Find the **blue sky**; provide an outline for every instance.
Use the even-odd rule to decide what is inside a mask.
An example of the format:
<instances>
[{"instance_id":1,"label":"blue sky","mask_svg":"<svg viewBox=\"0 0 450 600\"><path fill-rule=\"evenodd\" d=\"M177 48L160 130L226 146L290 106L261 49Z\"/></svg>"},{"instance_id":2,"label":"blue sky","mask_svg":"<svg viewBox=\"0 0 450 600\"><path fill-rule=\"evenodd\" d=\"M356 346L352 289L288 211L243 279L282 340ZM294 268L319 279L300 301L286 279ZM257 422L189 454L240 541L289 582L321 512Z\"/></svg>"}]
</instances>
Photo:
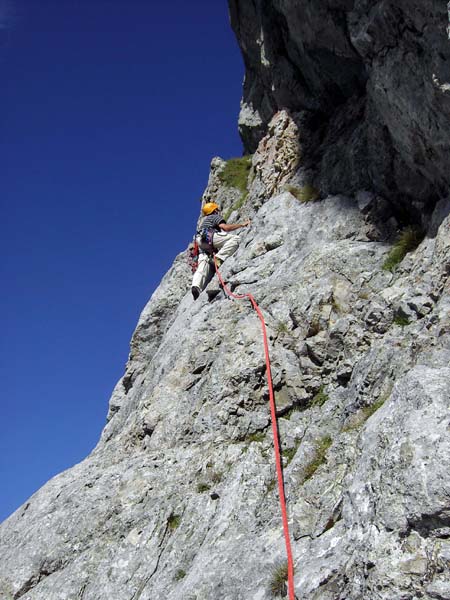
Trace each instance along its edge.
<instances>
[{"instance_id":1,"label":"blue sky","mask_svg":"<svg viewBox=\"0 0 450 600\"><path fill-rule=\"evenodd\" d=\"M186 247L193 234L212 156L228 158L243 154L236 126L243 81L243 65L238 46L230 27L226 0L174 0L160 3L141 0L0 0L0 64L2 87L0 110L1 206L0 321L1 434L0 441L0 522L50 478L83 459L94 448L104 424L109 396L127 361L130 339L141 310L177 254Z\"/></svg>"}]
</instances>

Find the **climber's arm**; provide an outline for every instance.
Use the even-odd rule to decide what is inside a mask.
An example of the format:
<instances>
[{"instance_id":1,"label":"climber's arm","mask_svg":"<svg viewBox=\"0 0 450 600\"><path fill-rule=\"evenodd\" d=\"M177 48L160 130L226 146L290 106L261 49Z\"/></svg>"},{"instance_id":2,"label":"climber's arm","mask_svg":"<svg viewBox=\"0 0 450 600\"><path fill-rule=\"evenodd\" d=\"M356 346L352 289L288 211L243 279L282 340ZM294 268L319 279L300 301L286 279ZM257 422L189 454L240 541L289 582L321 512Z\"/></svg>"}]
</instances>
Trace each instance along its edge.
<instances>
[{"instance_id":1,"label":"climber's arm","mask_svg":"<svg viewBox=\"0 0 450 600\"><path fill-rule=\"evenodd\" d=\"M231 224L221 223L220 222L219 227L222 231L227 232L233 231L241 228L249 226L251 223L250 219L243 223Z\"/></svg>"}]
</instances>

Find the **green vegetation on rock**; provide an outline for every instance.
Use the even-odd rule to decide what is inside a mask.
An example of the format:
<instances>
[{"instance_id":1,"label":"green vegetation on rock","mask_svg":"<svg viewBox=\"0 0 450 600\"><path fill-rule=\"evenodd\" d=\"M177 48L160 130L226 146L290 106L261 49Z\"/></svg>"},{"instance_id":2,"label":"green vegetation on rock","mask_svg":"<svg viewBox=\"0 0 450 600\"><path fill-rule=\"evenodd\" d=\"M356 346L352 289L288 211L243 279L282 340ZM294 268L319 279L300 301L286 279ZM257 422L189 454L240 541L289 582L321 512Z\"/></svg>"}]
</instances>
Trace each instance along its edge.
<instances>
[{"instance_id":1,"label":"green vegetation on rock","mask_svg":"<svg viewBox=\"0 0 450 600\"><path fill-rule=\"evenodd\" d=\"M332 443L332 440L330 436L326 436L320 440L316 448L315 456L305 469L304 482L311 478L315 473L320 466L325 463L326 459L326 454L328 450Z\"/></svg>"},{"instance_id":2,"label":"green vegetation on rock","mask_svg":"<svg viewBox=\"0 0 450 600\"><path fill-rule=\"evenodd\" d=\"M287 592L288 566L287 562L278 565L274 568L272 572L271 579L269 587L270 592L273 598L282 597L286 596Z\"/></svg>"},{"instance_id":3,"label":"green vegetation on rock","mask_svg":"<svg viewBox=\"0 0 450 600\"><path fill-rule=\"evenodd\" d=\"M424 237L424 233L417 228L409 226L403 230L396 241L383 264L383 270L387 270L393 272L398 265L404 258L406 254L416 249Z\"/></svg>"},{"instance_id":4,"label":"green vegetation on rock","mask_svg":"<svg viewBox=\"0 0 450 600\"><path fill-rule=\"evenodd\" d=\"M279 417L285 419L290 420L294 412L301 412L312 407L318 406L320 407L324 405L328 401L329 397L325 390L325 386L322 385L313 397L309 399L306 403L295 403L291 406L283 413L279 413Z\"/></svg>"},{"instance_id":5,"label":"green vegetation on rock","mask_svg":"<svg viewBox=\"0 0 450 600\"><path fill-rule=\"evenodd\" d=\"M393 320L394 325L395 324L403 327L409 325L410 323L409 319L407 317L399 315L396 315Z\"/></svg>"},{"instance_id":6,"label":"green vegetation on rock","mask_svg":"<svg viewBox=\"0 0 450 600\"><path fill-rule=\"evenodd\" d=\"M178 569L175 574L174 578L176 581L180 581L182 579L186 576L186 574L185 570L181 569Z\"/></svg>"},{"instance_id":7,"label":"green vegetation on rock","mask_svg":"<svg viewBox=\"0 0 450 600\"><path fill-rule=\"evenodd\" d=\"M378 399L375 403L362 409L362 413L364 421L364 422L374 414L384 403L386 399L386 397L381 397L383 398Z\"/></svg>"},{"instance_id":8,"label":"green vegetation on rock","mask_svg":"<svg viewBox=\"0 0 450 600\"><path fill-rule=\"evenodd\" d=\"M251 167L252 156L249 155L238 158L232 158L227 161L225 167L218 175L219 179L225 186L237 188L243 193L247 192L247 187L248 177Z\"/></svg>"},{"instance_id":9,"label":"green vegetation on rock","mask_svg":"<svg viewBox=\"0 0 450 600\"><path fill-rule=\"evenodd\" d=\"M227 187L235 188L241 191L241 196L228 211L224 214L224 218L228 219L232 212L241 208L245 203L248 193L248 179L252 162L252 155L248 155L238 158L233 158L228 160L223 170L218 175L220 181Z\"/></svg>"},{"instance_id":10,"label":"green vegetation on rock","mask_svg":"<svg viewBox=\"0 0 450 600\"><path fill-rule=\"evenodd\" d=\"M391 390L389 391L372 404L363 408L350 418L348 422L343 429L344 433L358 429L383 405L390 394Z\"/></svg>"},{"instance_id":11,"label":"green vegetation on rock","mask_svg":"<svg viewBox=\"0 0 450 600\"><path fill-rule=\"evenodd\" d=\"M286 457L287 462L286 466L288 466L294 457L297 451L300 444L300 440L296 440L294 446L290 448L288 448L282 451L282 455L285 459Z\"/></svg>"},{"instance_id":12,"label":"green vegetation on rock","mask_svg":"<svg viewBox=\"0 0 450 600\"><path fill-rule=\"evenodd\" d=\"M290 185L286 186L286 190L290 193L301 202L304 203L313 202L319 199L320 193L318 189L308 184L301 187Z\"/></svg>"},{"instance_id":13,"label":"green vegetation on rock","mask_svg":"<svg viewBox=\"0 0 450 600\"><path fill-rule=\"evenodd\" d=\"M277 480L274 478L272 478L268 483L266 487L268 493L272 492L277 484Z\"/></svg>"},{"instance_id":14,"label":"green vegetation on rock","mask_svg":"<svg viewBox=\"0 0 450 600\"><path fill-rule=\"evenodd\" d=\"M284 321L278 321L278 322L276 325L275 330L278 335L286 334L289 333L289 328L288 324Z\"/></svg>"},{"instance_id":15,"label":"green vegetation on rock","mask_svg":"<svg viewBox=\"0 0 450 600\"><path fill-rule=\"evenodd\" d=\"M248 435L249 436L245 439L249 442L263 442L265 438L265 433L263 432L259 431Z\"/></svg>"},{"instance_id":16,"label":"green vegetation on rock","mask_svg":"<svg viewBox=\"0 0 450 600\"><path fill-rule=\"evenodd\" d=\"M302 405L295 403L287 410L281 414L279 414L279 417L285 419L290 420L294 412L300 412L306 408L308 408L304 406L300 406Z\"/></svg>"},{"instance_id":17,"label":"green vegetation on rock","mask_svg":"<svg viewBox=\"0 0 450 600\"><path fill-rule=\"evenodd\" d=\"M171 513L167 520L168 527L173 531L173 530L177 529L181 521L181 516L173 513Z\"/></svg>"},{"instance_id":18,"label":"green vegetation on rock","mask_svg":"<svg viewBox=\"0 0 450 600\"><path fill-rule=\"evenodd\" d=\"M199 484L198 482L197 488L196 488L198 493L203 493L210 490L210 484L206 482L200 482Z\"/></svg>"},{"instance_id":19,"label":"green vegetation on rock","mask_svg":"<svg viewBox=\"0 0 450 600\"><path fill-rule=\"evenodd\" d=\"M314 396L311 402L311 406L323 406L324 403L328 400L328 396L324 390L324 386L321 386L319 390Z\"/></svg>"}]
</instances>

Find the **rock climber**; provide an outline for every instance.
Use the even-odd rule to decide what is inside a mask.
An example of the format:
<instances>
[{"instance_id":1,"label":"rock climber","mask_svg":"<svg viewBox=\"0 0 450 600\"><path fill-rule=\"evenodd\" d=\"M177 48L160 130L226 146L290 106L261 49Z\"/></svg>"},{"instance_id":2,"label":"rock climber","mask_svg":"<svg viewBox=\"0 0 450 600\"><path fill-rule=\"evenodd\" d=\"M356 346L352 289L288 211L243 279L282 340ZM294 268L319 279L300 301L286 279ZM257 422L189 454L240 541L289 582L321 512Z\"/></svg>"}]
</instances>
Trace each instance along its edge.
<instances>
[{"instance_id":1,"label":"rock climber","mask_svg":"<svg viewBox=\"0 0 450 600\"><path fill-rule=\"evenodd\" d=\"M251 225L251 221L248 220L242 223L231 224L227 224L220 212L219 206L213 202L208 202L203 206L202 211L205 218L202 221L196 238L200 249L200 252L197 269L194 274L192 282L192 294L195 301L206 286L210 270L211 260L213 253L217 252L216 257L217 266L220 267L225 260L236 252L239 244L238 236L229 232Z\"/></svg>"}]
</instances>

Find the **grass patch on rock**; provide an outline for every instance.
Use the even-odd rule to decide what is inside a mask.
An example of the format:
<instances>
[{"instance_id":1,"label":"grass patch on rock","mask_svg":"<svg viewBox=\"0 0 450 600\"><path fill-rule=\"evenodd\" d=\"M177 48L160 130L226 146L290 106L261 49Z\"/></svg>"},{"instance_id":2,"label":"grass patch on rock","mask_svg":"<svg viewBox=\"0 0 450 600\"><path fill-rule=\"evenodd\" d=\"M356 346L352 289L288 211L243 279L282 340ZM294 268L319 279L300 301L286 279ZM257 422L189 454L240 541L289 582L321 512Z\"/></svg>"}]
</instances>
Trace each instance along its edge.
<instances>
[{"instance_id":1,"label":"grass patch on rock","mask_svg":"<svg viewBox=\"0 0 450 600\"><path fill-rule=\"evenodd\" d=\"M246 439L249 443L253 442L257 442L258 443L263 442L265 439L265 432L260 431L247 435Z\"/></svg>"},{"instance_id":2,"label":"grass patch on rock","mask_svg":"<svg viewBox=\"0 0 450 600\"><path fill-rule=\"evenodd\" d=\"M278 418L284 418L282 419L290 420L293 414L297 412L300 412L306 408L308 408L297 403L294 403L291 407L281 414L282 413L277 413Z\"/></svg>"},{"instance_id":3,"label":"grass patch on rock","mask_svg":"<svg viewBox=\"0 0 450 600\"><path fill-rule=\"evenodd\" d=\"M233 211L238 210L243 206L247 198L248 192L248 179L251 168L252 160L252 155L248 155L238 158L232 158L227 161L225 167L218 175L219 179L223 185L240 190L242 195L224 215L225 220L227 220Z\"/></svg>"},{"instance_id":4,"label":"grass patch on rock","mask_svg":"<svg viewBox=\"0 0 450 600\"><path fill-rule=\"evenodd\" d=\"M198 493L202 493L206 492L210 490L210 484L206 482L199 482L197 485L196 489Z\"/></svg>"},{"instance_id":5,"label":"grass patch on rock","mask_svg":"<svg viewBox=\"0 0 450 600\"><path fill-rule=\"evenodd\" d=\"M285 189L290 193L298 200L303 203L314 202L320 198L320 193L318 189L308 184L300 187L298 186L288 185Z\"/></svg>"},{"instance_id":6,"label":"grass patch on rock","mask_svg":"<svg viewBox=\"0 0 450 600\"><path fill-rule=\"evenodd\" d=\"M416 249L423 239L424 237L424 233L416 227L409 226L402 231L399 235L383 264L382 269L393 272L402 261L406 255L408 253Z\"/></svg>"},{"instance_id":7,"label":"grass patch on rock","mask_svg":"<svg viewBox=\"0 0 450 600\"><path fill-rule=\"evenodd\" d=\"M267 492L267 493L271 493L275 488L277 484L277 480L274 478L272 478L267 484L266 488Z\"/></svg>"},{"instance_id":8,"label":"grass patch on rock","mask_svg":"<svg viewBox=\"0 0 450 600\"><path fill-rule=\"evenodd\" d=\"M406 326L410 324L410 320L406 317L401 315L395 315L393 319L393 323L402 327Z\"/></svg>"},{"instance_id":9,"label":"grass patch on rock","mask_svg":"<svg viewBox=\"0 0 450 600\"><path fill-rule=\"evenodd\" d=\"M179 581L183 579L186 575L186 573L184 569L178 569L175 574L174 579L177 581Z\"/></svg>"},{"instance_id":10,"label":"grass patch on rock","mask_svg":"<svg viewBox=\"0 0 450 600\"><path fill-rule=\"evenodd\" d=\"M384 403L386 399L386 397L382 397L375 402L371 405L363 408L361 412L363 418L363 422L367 421Z\"/></svg>"},{"instance_id":11,"label":"grass patch on rock","mask_svg":"<svg viewBox=\"0 0 450 600\"><path fill-rule=\"evenodd\" d=\"M251 155L241 157L228 159L224 168L218 175L221 182L227 187L233 187L238 189L242 192L246 192L249 173L250 173L252 157Z\"/></svg>"},{"instance_id":12,"label":"grass patch on rock","mask_svg":"<svg viewBox=\"0 0 450 600\"><path fill-rule=\"evenodd\" d=\"M326 455L328 450L332 443L332 440L330 436L324 436L319 442L316 448L314 457L307 466L305 470L304 478L304 482L305 482L312 477L320 466L326 462Z\"/></svg>"},{"instance_id":13,"label":"grass patch on rock","mask_svg":"<svg viewBox=\"0 0 450 600\"><path fill-rule=\"evenodd\" d=\"M323 406L324 404L329 398L324 389L324 386L321 386L319 390L314 396L311 402L311 406Z\"/></svg>"},{"instance_id":14,"label":"grass patch on rock","mask_svg":"<svg viewBox=\"0 0 450 600\"><path fill-rule=\"evenodd\" d=\"M288 324L284 321L278 321L275 327L275 330L278 335L281 335L289 333L289 328Z\"/></svg>"},{"instance_id":15,"label":"grass patch on rock","mask_svg":"<svg viewBox=\"0 0 450 600\"><path fill-rule=\"evenodd\" d=\"M271 575L271 579L269 585L269 591L272 598L286 597L287 593L288 565L287 562L283 562L273 568Z\"/></svg>"},{"instance_id":16,"label":"grass patch on rock","mask_svg":"<svg viewBox=\"0 0 450 600\"><path fill-rule=\"evenodd\" d=\"M285 460L287 461L285 466L287 467L290 463L294 457L297 452L300 443L297 439L293 447L289 448L286 449L282 451L282 456L287 459Z\"/></svg>"},{"instance_id":17,"label":"grass patch on rock","mask_svg":"<svg viewBox=\"0 0 450 600\"><path fill-rule=\"evenodd\" d=\"M329 396L325 391L325 386L322 385L312 398L309 398L306 403L296 402L286 410L277 412L277 416L284 419L290 420L292 416L296 412L302 412L312 407L321 407L329 400Z\"/></svg>"},{"instance_id":18,"label":"grass patch on rock","mask_svg":"<svg viewBox=\"0 0 450 600\"><path fill-rule=\"evenodd\" d=\"M348 423L345 426L342 431L345 432L349 432L361 428L368 419L380 408L381 408L390 394L390 391L389 391L372 404L361 409L349 419Z\"/></svg>"},{"instance_id":19,"label":"grass patch on rock","mask_svg":"<svg viewBox=\"0 0 450 600\"><path fill-rule=\"evenodd\" d=\"M181 516L174 513L171 513L167 520L167 522L169 529L173 531L179 527L181 520Z\"/></svg>"}]
</instances>

